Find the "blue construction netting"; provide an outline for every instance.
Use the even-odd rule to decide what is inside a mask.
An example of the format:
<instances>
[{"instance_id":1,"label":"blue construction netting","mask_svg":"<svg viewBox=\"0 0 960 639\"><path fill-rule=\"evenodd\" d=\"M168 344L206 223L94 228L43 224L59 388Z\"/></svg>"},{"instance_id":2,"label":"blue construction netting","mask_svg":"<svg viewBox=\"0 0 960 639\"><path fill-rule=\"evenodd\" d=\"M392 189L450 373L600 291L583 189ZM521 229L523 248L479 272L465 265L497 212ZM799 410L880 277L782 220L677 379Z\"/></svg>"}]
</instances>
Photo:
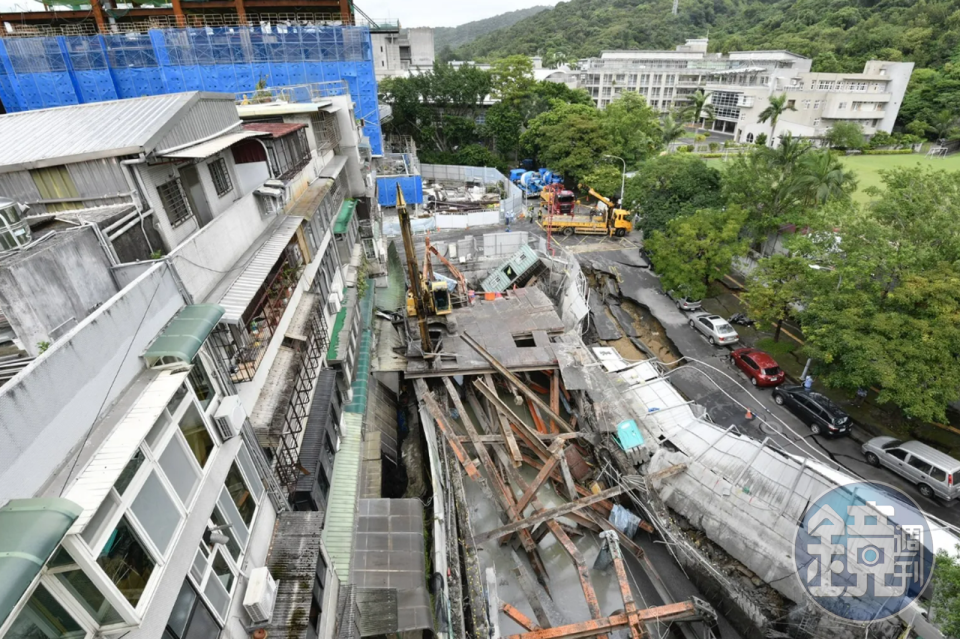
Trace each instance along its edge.
<instances>
[{"instance_id":1,"label":"blue construction netting","mask_svg":"<svg viewBox=\"0 0 960 639\"><path fill-rule=\"evenodd\" d=\"M355 116L364 120L364 134L369 137L373 155L382 155L382 141L370 33L367 27L335 26L246 26L162 29L141 33L83 36L58 36L0 39L0 100L8 112L14 112L107 100L196 90L237 93L254 90L261 77L271 87L344 80L356 105Z\"/></svg>"},{"instance_id":2,"label":"blue construction netting","mask_svg":"<svg viewBox=\"0 0 960 639\"><path fill-rule=\"evenodd\" d=\"M400 183L402 193L407 204L423 204L423 198L422 179L420 175L404 176L381 177L377 178L378 188L378 201L381 206L393 207L397 205L396 184Z\"/></svg>"}]
</instances>

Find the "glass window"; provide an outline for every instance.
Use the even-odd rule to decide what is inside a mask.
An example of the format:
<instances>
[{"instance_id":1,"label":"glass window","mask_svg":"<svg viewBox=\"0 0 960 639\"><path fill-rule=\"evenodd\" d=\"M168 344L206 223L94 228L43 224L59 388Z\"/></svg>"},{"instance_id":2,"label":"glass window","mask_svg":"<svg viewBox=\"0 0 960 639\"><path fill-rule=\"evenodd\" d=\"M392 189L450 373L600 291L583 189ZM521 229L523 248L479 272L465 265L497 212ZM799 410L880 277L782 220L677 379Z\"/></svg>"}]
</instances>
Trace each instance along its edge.
<instances>
[{"instance_id":1,"label":"glass window","mask_svg":"<svg viewBox=\"0 0 960 639\"><path fill-rule=\"evenodd\" d=\"M254 499L244 480L236 463L232 463L225 482L225 485L239 513L245 524L249 527L252 521L256 506Z\"/></svg>"},{"instance_id":2,"label":"glass window","mask_svg":"<svg viewBox=\"0 0 960 639\"><path fill-rule=\"evenodd\" d=\"M226 547L235 561L239 561L241 550L240 546L231 528L221 528L220 532L229 538ZM213 521L214 527L220 527L225 526L229 523L220 511L219 507L215 507L211 516L211 520Z\"/></svg>"},{"instance_id":3,"label":"glass window","mask_svg":"<svg viewBox=\"0 0 960 639\"><path fill-rule=\"evenodd\" d=\"M139 448L125 467L116 481L114 487L118 493L122 495L135 475L137 471L144 461L144 454Z\"/></svg>"},{"instance_id":4,"label":"glass window","mask_svg":"<svg viewBox=\"0 0 960 639\"><path fill-rule=\"evenodd\" d=\"M188 627L182 639L213 639L219 636L220 628L212 614L202 602L198 601Z\"/></svg>"},{"instance_id":5,"label":"glass window","mask_svg":"<svg viewBox=\"0 0 960 639\"><path fill-rule=\"evenodd\" d=\"M188 446L202 468L206 464L214 447L213 441L200 414L195 406L191 405L180 420L179 428L186 439Z\"/></svg>"},{"instance_id":6,"label":"glass window","mask_svg":"<svg viewBox=\"0 0 960 639\"><path fill-rule=\"evenodd\" d=\"M7 632L6 637L18 639L52 639L81 638L86 634L77 623L42 585L38 585L34 592Z\"/></svg>"},{"instance_id":7,"label":"glass window","mask_svg":"<svg viewBox=\"0 0 960 639\"><path fill-rule=\"evenodd\" d=\"M163 639L214 639L220 634L220 628L212 615L197 594L197 590L185 579L163 634Z\"/></svg>"},{"instance_id":8,"label":"glass window","mask_svg":"<svg viewBox=\"0 0 960 639\"><path fill-rule=\"evenodd\" d=\"M180 513L171 497L155 472L151 472L137 496L132 505L131 510L151 540L160 551L162 555L166 554L181 519Z\"/></svg>"},{"instance_id":9,"label":"glass window","mask_svg":"<svg viewBox=\"0 0 960 639\"><path fill-rule=\"evenodd\" d=\"M888 454L897 459L901 460L905 460L907 456L907 451L899 449L888 450Z\"/></svg>"},{"instance_id":10,"label":"glass window","mask_svg":"<svg viewBox=\"0 0 960 639\"><path fill-rule=\"evenodd\" d=\"M212 565L214 575L221 583L227 592L230 592L235 579L235 575L222 554L218 552L215 556Z\"/></svg>"},{"instance_id":11,"label":"glass window","mask_svg":"<svg viewBox=\"0 0 960 639\"><path fill-rule=\"evenodd\" d=\"M197 593L189 582L185 580L182 586L167 623L169 630L177 637L182 637L190 618L193 607L197 599Z\"/></svg>"},{"instance_id":12,"label":"glass window","mask_svg":"<svg viewBox=\"0 0 960 639\"><path fill-rule=\"evenodd\" d=\"M155 564L125 517L122 517L117 526L97 558L97 562L125 598L134 606L138 604L143 594Z\"/></svg>"},{"instance_id":13,"label":"glass window","mask_svg":"<svg viewBox=\"0 0 960 639\"><path fill-rule=\"evenodd\" d=\"M187 392L185 385L181 385L175 392L173 396L166 406L171 415L174 415L179 407Z\"/></svg>"},{"instance_id":14,"label":"glass window","mask_svg":"<svg viewBox=\"0 0 960 639\"><path fill-rule=\"evenodd\" d=\"M259 502L265 490L259 475L246 445L241 445L238 451L237 458L237 462L245 475L251 483L250 487L257 502Z\"/></svg>"},{"instance_id":15,"label":"glass window","mask_svg":"<svg viewBox=\"0 0 960 639\"><path fill-rule=\"evenodd\" d=\"M924 473L930 473L932 466L928 463L912 455L908 462L909 465L919 470Z\"/></svg>"},{"instance_id":16,"label":"glass window","mask_svg":"<svg viewBox=\"0 0 960 639\"><path fill-rule=\"evenodd\" d=\"M205 409L207 408L216 394L215 388L212 384L200 357L196 357L193 362L193 366L189 373L187 378L191 386L196 394L200 404Z\"/></svg>"},{"instance_id":17,"label":"glass window","mask_svg":"<svg viewBox=\"0 0 960 639\"><path fill-rule=\"evenodd\" d=\"M166 447L159 459L160 466L165 475L173 486L181 501L185 505L189 504L194 491L199 482L200 472L195 466L189 454L185 449L182 440L176 436Z\"/></svg>"},{"instance_id":18,"label":"glass window","mask_svg":"<svg viewBox=\"0 0 960 639\"><path fill-rule=\"evenodd\" d=\"M218 579L210 578L207 582L204 592L208 600L213 607L222 617L226 614L229 603L229 595L222 583Z\"/></svg>"},{"instance_id":19,"label":"glass window","mask_svg":"<svg viewBox=\"0 0 960 639\"><path fill-rule=\"evenodd\" d=\"M60 583L83 605L89 615L101 625L120 623L124 621L120 614L109 604L103 594L82 570L79 568L55 574Z\"/></svg>"},{"instance_id":20,"label":"glass window","mask_svg":"<svg viewBox=\"0 0 960 639\"><path fill-rule=\"evenodd\" d=\"M167 411L164 411L159 418L146 437L146 442L152 449L157 450L159 441L170 423L171 419Z\"/></svg>"},{"instance_id":21,"label":"glass window","mask_svg":"<svg viewBox=\"0 0 960 639\"><path fill-rule=\"evenodd\" d=\"M945 471L941 470L942 469L936 467L932 467L929 473L932 478L938 481L942 482L946 480L946 475Z\"/></svg>"},{"instance_id":22,"label":"glass window","mask_svg":"<svg viewBox=\"0 0 960 639\"><path fill-rule=\"evenodd\" d=\"M94 552L98 551L97 542L100 537L100 533L104 531L109 522L119 508L119 503L111 491L107 496L91 519L87 524L80 536L86 541L88 547Z\"/></svg>"}]
</instances>

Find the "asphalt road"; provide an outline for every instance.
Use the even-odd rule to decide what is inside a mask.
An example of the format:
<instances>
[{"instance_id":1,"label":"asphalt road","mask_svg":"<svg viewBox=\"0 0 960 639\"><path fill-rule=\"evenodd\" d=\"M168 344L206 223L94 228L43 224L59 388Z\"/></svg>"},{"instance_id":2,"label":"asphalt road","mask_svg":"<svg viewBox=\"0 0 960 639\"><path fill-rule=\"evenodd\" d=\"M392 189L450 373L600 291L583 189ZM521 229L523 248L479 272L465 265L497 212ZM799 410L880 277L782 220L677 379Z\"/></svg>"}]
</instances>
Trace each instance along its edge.
<instances>
[{"instance_id":1,"label":"asphalt road","mask_svg":"<svg viewBox=\"0 0 960 639\"><path fill-rule=\"evenodd\" d=\"M729 347L712 347L700 333L688 325L689 319L661 290L658 276L642 266L638 251L632 247L625 250L602 250L591 253L583 246L577 256L583 265L615 274L619 278L621 294L646 308L661 325L677 351L686 359L686 363L668 373L673 383L685 396L706 408L712 421L722 426L734 425L742 432L758 439L768 438L786 452L812 458L853 476L894 485L914 498L924 511L960 528L960 503L922 497L913 484L882 468L875 468L864 461L860 446L872 436L855 426L851 437L831 438L811 435L808 427L789 411L773 402L771 391L755 389L738 369L729 362ZM753 420L746 419L747 407L755 415Z\"/></svg>"}]
</instances>

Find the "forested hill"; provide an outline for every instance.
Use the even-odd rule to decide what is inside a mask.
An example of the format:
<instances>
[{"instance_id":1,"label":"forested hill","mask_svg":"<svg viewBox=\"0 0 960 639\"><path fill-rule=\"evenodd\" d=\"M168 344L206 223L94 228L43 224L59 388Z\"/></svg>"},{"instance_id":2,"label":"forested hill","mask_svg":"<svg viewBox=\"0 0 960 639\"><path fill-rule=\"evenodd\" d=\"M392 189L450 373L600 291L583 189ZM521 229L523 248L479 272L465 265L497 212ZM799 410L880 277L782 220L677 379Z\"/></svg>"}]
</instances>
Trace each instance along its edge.
<instances>
[{"instance_id":1,"label":"forested hill","mask_svg":"<svg viewBox=\"0 0 960 639\"><path fill-rule=\"evenodd\" d=\"M547 9L547 6L537 6L505 13L488 18L467 23L454 27L444 27L436 28L434 32L436 50L440 51L445 46L456 48L467 44L482 36L494 31L512 26L519 21L534 15Z\"/></svg>"},{"instance_id":2,"label":"forested hill","mask_svg":"<svg viewBox=\"0 0 960 639\"><path fill-rule=\"evenodd\" d=\"M498 58L512 54L545 55L561 53L569 60L597 55L603 49L642 48L671 49L688 38L709 36L711 51L754 49L785 49L814 58L814 71L860 71L866 59L911 60L919 67L940 68L960 53L960 0L928 1L918 0L679 0L679 15L671 15L672 0L572 0L480 37L455 52L458 59Z\"/></svg>"}]
</instances>

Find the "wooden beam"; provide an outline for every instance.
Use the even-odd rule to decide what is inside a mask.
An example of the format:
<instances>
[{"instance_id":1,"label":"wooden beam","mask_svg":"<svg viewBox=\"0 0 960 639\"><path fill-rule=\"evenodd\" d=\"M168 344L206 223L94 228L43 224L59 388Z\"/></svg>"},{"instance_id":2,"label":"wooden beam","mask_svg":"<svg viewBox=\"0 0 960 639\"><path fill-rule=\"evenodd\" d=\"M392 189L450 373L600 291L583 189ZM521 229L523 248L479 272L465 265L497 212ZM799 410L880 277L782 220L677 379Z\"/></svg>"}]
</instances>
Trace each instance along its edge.
<instances>
[{"instance_id":1,"label":"wooden beam","mask_svg":"<svg viewBox=\"0 0 960 639\"><path fill-rule=\"evenodd\" d=\"M565 420L551 409L537 394L528 388L525 384L488 352L468 333L465 332L461 334L461 339L464 341L486 360L502 375L523 394L534 402L539 408L556 421L560 428L566 432L574 432L575 429Z\"/></svg>"},{"instance_id":2,"label":"wooden beam","mask_svg":"<svg viewBox=\"0 0 960 639\"><path fill-rule=\"evenodd\" d=\"M492 497L484 479L480 474L476 466L467 454L460 441L443 423L445 417L436 401L423 380L415 380L415 386L417 393L449 444L470 478L480 483L488 496Z\"/></svg>"},{"instance_id":3,"label":"wooden beam","mask_svg":"<svg viewBox=\"0 0 960 639\"><path fill-rule=\"evenodd\" d=\"M529 443L533 448L534 452L543 459L547 459L550 454L546 445L542 443L536 431L527 424L518 416L500 398L493 387L489 387L479 380L475 380L474 385L476 389L482 393L493 406L495 410L501 411L515 427L527 433Z\"/></svg>"},{"instance_id":4,"label":"wooden beam","mask_svg":"<svg viewBox=\"0 0 960 639\"><path fill-rule=\"evenodd\" d=\"M537 406L527 397L526 402L527 406L535 425L537 432L543 434L547 434L550 432L547 427L538 411Z\"/></svg>"},{"instance_id":5,"label":"wooden beam","mask_svg":"<svg viewBox=\"0 0 960 639\"><path fill-rule=\"evenodd\" d=\"M517 511L522 514L524 510L544 482L550 475L553 470L560 461L560 457L563 453L563 440L557 440L550 448L552 455L520 498L517 503Z\"/></svg>"},{"instance_id":6,"label":"wooden beam","mask_svg":"<svg viewBox=\"0 0 960 639\"><path fill-rule=\"evenodd\" d=\"M478 534L470 541L476 546L489 539L496 538L529 528L564 515L584 508L596 503L609 499L629 490L628 487L618 486L587 497L553 508L539 512L531 516L511 523L491 531Z\"/></svg>"},{"instance_id":7,"label":"wooden beam","mask_svg":"<svg viewBox=\"0 0 960 639\"><path fill-rule=\"evenodd\" d=\"M515 607L505 602L501 604L501 610L511 619L524 628L529 631L538 630L542 628L535 623Z\"/></svg>"},{"instance_id":8,"label":"wooden beam","mask_svg":"<svg viewBox=\"0 0 960 639\"><path fill-rule=\"evenodd\" d=\"M559 414L560 408L559 374L551 374L550 397L550 407L555 413ZM560 432L555 423L551 418L549 425L550 427L550 432Z\"/></svg>"},{"instance_id":9,"label":"wooden beam","mask_svg":"<svg viewBox=\"0 0 960 639\"><path fill-rule=\"evenodd\" d=\"M477 439L486 444L502 444L506 445L507 441L502 434L480 434ZM563 434L543 435L538 439L548 442L559 440L564 440L568 441L574 439L578 439L579 435L575 433L561 433ZM472 443L472 439L467 436L456 436L457 440L462 443Z\"/></svg>"},{"instance_id":10,"label":"wooden beam","mask_svg":"<svg viewBox=\"0 0 960 639\"><path fill-rule=\"evenodd\" d=\"M603 531L612 531L616 533L622 545L626 547L633 555L639 559L643 559L645 555L644 551L639 546L607 520L593 512L589 511L584 513L586 517L598 525Z\"/></svg>"},{"instance_id":11,"label":"wooden beam","mask_svg":"<svg viewBox=\"0 0 960 639\"><path fill-rule=\"evenodd\" d=\"M596 620L602 618L602 614L596 594L589 575L589 569L582 555L579 550L562 529L558 526L556 521L551 520L546 522L554 536L567 552L575 565L587 605L592 618ZM606 634L600 634L597 639L607 639Z\"/></svg>"},{"instance_id":12,"label":"wooden beam","mask_svg":"<svg viewBox=\"0 0 960 639\"><path fill-rule=\"evenodd\" d=\"M560 458L560 465L561 475L563 479L563 483L567 493L567 497L571 500L575 500L578 498L578 494L574 480L568 464L565 451L564 453Z\"/></svg>"},{"instance_id":13,"label":"wooden beam","mask_svg":"<svg viewBox=\"0 0 960 639\"><path fill-rule=\"evenodd\" d=\"M600 535L607 542L607 547L612 557L624 606L624 610L629 620L628 627L631 639L642 639L644 632L643 624L637 618L637 608L628 579L616 533L612 531L606 531Z\"/></svg>"},{"instance_id":14,"label":"wooden beam","mask_svg":"<svg viewBox=\"0 0 960 639\"><path fill-rule=\"evenodd\" d=\"M609 617L546 629L532 631L525 633L512 635L507 639L573 639L591 637L606 631L617 629L628 625L630 620L626 614L618 614ZM700 615L690 602L673 604L640 610L636 613L636 619L642 622L654 621L663 623L698 619Z\"/></svg>"},{"instance_id":15,"label":"wooden beam","mask_svg":"<svg viewBox=\"0 0 960 639\"><path fill-rule=\"evenodd\" d=\"M600 513L606 517L612 509L613 504L607 501L592 505L592 509ZM540 460L535 459L528 456L524 456L524 462L538 469L542 468L543 464ZM579 495L585 497L592 495L591 491L578 484L575 487ZM551 479L559 483L563 481L561 474L555 471L551 475Z\"/></svg>"}]
</instances>

